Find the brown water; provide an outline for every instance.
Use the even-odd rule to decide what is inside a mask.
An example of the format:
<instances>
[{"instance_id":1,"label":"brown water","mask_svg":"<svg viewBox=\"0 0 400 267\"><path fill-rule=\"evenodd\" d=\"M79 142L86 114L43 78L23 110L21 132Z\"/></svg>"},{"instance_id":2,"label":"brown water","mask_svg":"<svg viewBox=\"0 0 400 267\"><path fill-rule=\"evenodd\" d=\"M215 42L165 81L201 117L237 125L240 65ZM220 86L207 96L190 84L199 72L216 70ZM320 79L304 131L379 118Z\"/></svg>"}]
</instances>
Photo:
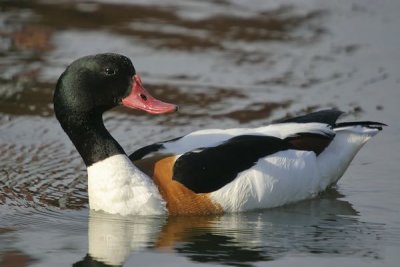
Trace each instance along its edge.
<instances>
[{"instance_id":1,"label":"brown water","mask_svg":"<svg viewBox=\"0 0 400 267\"><path fill-rule=\"evenodd\" d=\"M248 1L229 0L187 1L123 1L99 0L95 1L0 1L0 266L86 266L96 261L106 265L143 266L293 266L323 265L328 266L398 266L400 259L400 179L399 175L400 149L400 2L395 0L367 1L363 0L339 1L318 0ZM81 56L100 52L118 52L130 57L148 89L161 99L179 104L182 110L175 114L155 117L141 113L117 109L105 114L106 125L127 151L131 152L146 144L178 136L197 129L257 126L279 119L327 107L339 108L347 112L345 119L376 120L391 125L363 148L337 186L315 199L276 209L233 215L196 218L139 217L125 218L90 212L87 205L86 172L82 161L53 116L52 93L57 78L71 61Z\"/></svg>"}]
</instances>

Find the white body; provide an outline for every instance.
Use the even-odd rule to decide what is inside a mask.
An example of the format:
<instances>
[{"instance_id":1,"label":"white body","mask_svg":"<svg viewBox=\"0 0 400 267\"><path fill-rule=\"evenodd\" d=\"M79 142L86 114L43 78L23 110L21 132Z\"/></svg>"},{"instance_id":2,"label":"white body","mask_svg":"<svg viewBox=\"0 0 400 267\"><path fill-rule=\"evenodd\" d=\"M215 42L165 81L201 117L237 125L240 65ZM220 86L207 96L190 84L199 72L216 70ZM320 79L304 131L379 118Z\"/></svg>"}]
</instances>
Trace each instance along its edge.
<instances>
[{"instance_id":1,"label":"white body","mask_svg":"<svg viewBox=\"0 0 400 267\"><path fill-rule=\"evenodd\" d=\"M329 145L320 155L316 156L314 152L294 150L281 151L261 159L251 168L242 172L231 182L211 194L212 200L217 203L227 212L237 212L256 209L276 207L312 197L338 181L360 148L380 130L359 126L344 127L333 130L327 125L319 123L281 123L253 129L205 130L194 132L178 140L166 143L162 153L174 154L179 155L192 150L216 145L232 137L245 134L274 136L280 138L284 138L300 133L316 133L335 137ZM89 201L91 209L124 215L131 214L159 214L166 213L165 204L152 180L135 167L126 155L116 155L94 164L88 168L89 184Z\"/></svg>"}]
</instances>

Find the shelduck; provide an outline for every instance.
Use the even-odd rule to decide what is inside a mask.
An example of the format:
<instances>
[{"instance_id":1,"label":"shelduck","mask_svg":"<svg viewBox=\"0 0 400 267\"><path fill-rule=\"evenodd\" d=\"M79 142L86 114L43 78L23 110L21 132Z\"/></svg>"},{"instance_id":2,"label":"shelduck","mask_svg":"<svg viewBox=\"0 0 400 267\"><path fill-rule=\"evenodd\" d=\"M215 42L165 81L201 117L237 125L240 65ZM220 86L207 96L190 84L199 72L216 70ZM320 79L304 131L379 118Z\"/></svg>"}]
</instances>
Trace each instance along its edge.
<instances>
[{"instance_id":1,"label":"shelduck","mask_svg":"<svg viewBox=\"0 0 400 267\"><path fill-rule=\"evenodd\" d=\"M217 214L275 207L313 197L339 180L360 148L372 137L382 129L383 123L366 121L336 123L342 112L335 110L325 110L256 128L216 129L200 130L175 139L156 143L142 148L128 155L105 128L102 118L103 113L119 105L146 111L153 114L160 114L177 111L177 106L157 100L146 91L130 59L121 55L108 53L83 57L71 63L59 78L54 94L54 108L56 117L82 157L87 168L89 204L91 209L122 215L152 215L156 214L189 215Z\"/></svg>"}]
</instances>

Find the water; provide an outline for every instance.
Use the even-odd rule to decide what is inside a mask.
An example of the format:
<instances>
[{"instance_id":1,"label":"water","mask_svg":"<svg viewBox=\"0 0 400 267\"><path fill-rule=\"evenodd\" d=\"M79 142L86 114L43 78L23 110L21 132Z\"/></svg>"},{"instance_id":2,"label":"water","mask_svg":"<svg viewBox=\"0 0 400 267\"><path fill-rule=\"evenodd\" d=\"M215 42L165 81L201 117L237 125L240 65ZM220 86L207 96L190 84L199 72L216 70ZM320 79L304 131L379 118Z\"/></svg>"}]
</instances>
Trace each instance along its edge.
<instances>
[{"instance_id":1,"label":"water","mask_svg":"<svg viewBox=\"0 0 400 267\"><path fill-rule=\"evenodd\" d=\"M0 266L88 266L99 262L109 266L293 266L323 265L328 266L398 266L400 245L399 178L400 124L399 120L400 82L400 3L395 0L369 1L288 0L280 1L159 1L98 0L94 1L0 1ZM197 129L257 126L279 119L323 108L334 107L346 111L346 120L371 120L382 121L390 125L362 149L338 185L314 199L275 209L220 216L187 218L149 217L121 217L88 211L86 172L82 161L53 116L52 93L56 80L68 63L81 56L100 52L118 52L130 57L148 89L157 97L180 105L180 112L166 116L153 116L118 108L104 115L107 127L126 150L131 151L152 142L172 138Z\"/></svg>"}]
</instances>

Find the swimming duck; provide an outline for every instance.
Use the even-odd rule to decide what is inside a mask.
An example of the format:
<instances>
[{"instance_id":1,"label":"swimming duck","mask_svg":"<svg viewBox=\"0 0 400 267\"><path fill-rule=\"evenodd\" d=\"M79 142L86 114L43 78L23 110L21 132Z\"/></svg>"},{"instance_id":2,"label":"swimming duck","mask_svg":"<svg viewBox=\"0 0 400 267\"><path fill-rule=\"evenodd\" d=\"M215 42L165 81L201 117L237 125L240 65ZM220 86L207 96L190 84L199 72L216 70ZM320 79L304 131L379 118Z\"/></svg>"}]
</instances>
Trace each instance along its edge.
<instances>
[{"instance_id":1,"label":"swimming duck","mask_svg":"<svg viewBox=\"0 0 400 267\"><path fill-rule=\"evenodd\" d=\"M360 148L372 137L379 132L384 124L370 121L352 122L335 122L342 113L336 110L325 110L256 128L214 129L196 131L181 137L147 146L128 155L106 129L102 119L103 113L119 105L146 111L153 114L160 114L177 111L176 105L157 100L146 91L130 59L122 55L109 53L83 57L71 63L59 78L54 94L54 109L56 117L82 157L87 168L89 204L91 209L122 215L151 215L155 214L190 215L218 214L276 207L315 196L339 180Z\"/></svg>"}]
</instances>

